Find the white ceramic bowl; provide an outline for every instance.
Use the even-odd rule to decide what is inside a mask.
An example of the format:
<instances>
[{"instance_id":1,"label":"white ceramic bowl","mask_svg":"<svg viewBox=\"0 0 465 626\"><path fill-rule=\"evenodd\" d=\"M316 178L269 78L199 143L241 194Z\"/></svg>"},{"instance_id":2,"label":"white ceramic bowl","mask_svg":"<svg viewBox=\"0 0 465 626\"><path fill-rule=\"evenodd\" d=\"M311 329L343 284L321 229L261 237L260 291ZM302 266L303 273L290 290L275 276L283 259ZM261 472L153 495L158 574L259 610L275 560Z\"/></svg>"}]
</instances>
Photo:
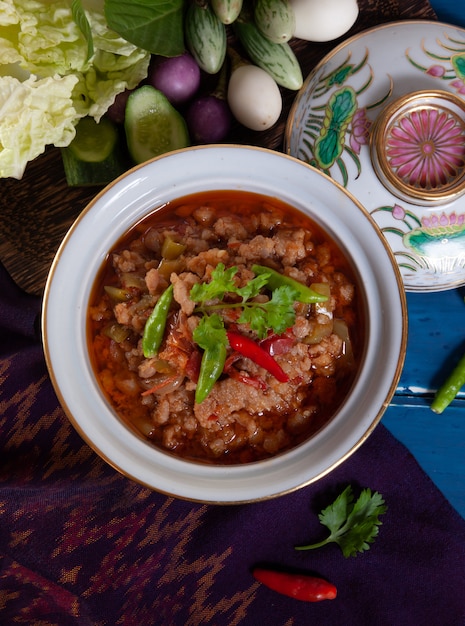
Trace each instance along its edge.
<instances>
[{"instance_id":1,"label":"white ceramic bowl","mask_svg":"<svg viewBox=\"0 0 465 626\"><path fill-rule=\"evenodd\" d=\"M81 435L100 456L126 476L156 490L189 500L217 503L238 503L270 498L296 489L320 478L346 459L363 443L376 426L389 403L399 380L406 347L407 323L405 296L399 271L385 240L371 217L344 189L328 177L296 159L270 150L237 146L207 146L174 152L134 168L111 184L94 198L74 224L65 238L52 265L45 291L42 325L46 360L57 395L70 420ZM279 198L309 215L325 229L349 255L361 278L366 300L367 340L361 368L350 393L332 420L319 432L300 446L271 459L250 464L224 467L189 462L163 452L138 436L119 419L103 395L92 370L86 343L86 309L96 274L114 243L136 222L163 203L189 194L214 189L241 189Z\"/></svg>"}]
</instances>

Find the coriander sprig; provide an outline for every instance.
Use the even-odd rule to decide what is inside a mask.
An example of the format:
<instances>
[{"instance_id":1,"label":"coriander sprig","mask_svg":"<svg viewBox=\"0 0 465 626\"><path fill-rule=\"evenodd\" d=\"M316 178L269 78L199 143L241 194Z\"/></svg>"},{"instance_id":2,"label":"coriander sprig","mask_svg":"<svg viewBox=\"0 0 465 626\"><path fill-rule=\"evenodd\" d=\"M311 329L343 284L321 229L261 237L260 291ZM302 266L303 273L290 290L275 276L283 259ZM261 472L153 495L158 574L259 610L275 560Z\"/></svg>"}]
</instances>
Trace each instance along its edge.
<instances>
[{"instance_id":1,"label":"coriander sprig","mask_svg":"<svg viewBox=\"0 0 465 626\"><path fill-rule=\"evenodd\" d=\"M338 544L345 557L356 556L358 552L367 551L378 534L379 527L382 523L379 519L380 515L384 514L387 510L383 497L377 492L372 493L368 488L363 490L358 498L354 503L354 496L350 484L336 499L333 503L323 510L319 515L320 522L329 529L330 535L322 541L302 546L296 546L295 550L309 550L318 548L333 542Z\"/></svg>"},{"instance_id":2,"label":"coriander sprig","mask_svg":"<svg viewBox=\"0 0 465 626\"><path fill-rule=\"evenodd\" d=\"M251 279L242 287L237 286L234 279L238 271L237 265L226 269L223 263L219 263L211 272L211 278L210 282L198 283L193 285L190 294L191 299L195 302L204 302L216 299L222 300L227 293L235 294L241 297L243 302L256 297L265 286L268 279L268 275L258 275Z\"/></svg>"},{"instance_id":3,"label":"coriander sprig","mask_svg":"<svg viewBox=\"0 0 465 626\"><path fill-rule=\"evenodd\" d=\"M269 274L261 274L248 281L243 287L238 287L233 279L239 269L235 266L225 269L225 265L220 262L212 272L210 282L194 284L189 295L193 301L200 304L196 307L197 312L208 314L218 310L234 308L240 308L241 312L237 322L244 324L249 324L252 330L261 338L265 337L270 329L279 335L295 323L295 314L294 305L298 295L295 289L289 285L284 285L273 290L269 301L261 302L253 300L267 284ZM237 295L242 299L237 302L222 302L227 293ZM220 303L206 304L219 299Z\"/></svg>"}]
</instances>

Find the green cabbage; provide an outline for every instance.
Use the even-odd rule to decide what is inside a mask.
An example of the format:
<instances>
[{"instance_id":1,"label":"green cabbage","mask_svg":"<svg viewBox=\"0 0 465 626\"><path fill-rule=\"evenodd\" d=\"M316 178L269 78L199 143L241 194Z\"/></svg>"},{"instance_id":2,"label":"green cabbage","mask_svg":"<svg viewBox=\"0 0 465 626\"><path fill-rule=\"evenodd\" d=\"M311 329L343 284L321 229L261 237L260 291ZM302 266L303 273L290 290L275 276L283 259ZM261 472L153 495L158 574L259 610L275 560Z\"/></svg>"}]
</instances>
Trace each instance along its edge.
<instances>
[{"instance_id":1,"label":"green cabbage","mask_svg":"<svg viewBox=\"0 0 465 626\"><path fill-rule=\"evenodd\" d=\"M0 0L0 177L22 178L27 162L44 152L46 145L67 146L75 135L74 127L80 118L90 114L98 122L119 92L136 87L147 75L150 54L128 42L107 27L102 6L85 4L85 13L92 35L92 54L89 59L88 40L73 19L72 0Z\"/></svg>"}]
</instances>

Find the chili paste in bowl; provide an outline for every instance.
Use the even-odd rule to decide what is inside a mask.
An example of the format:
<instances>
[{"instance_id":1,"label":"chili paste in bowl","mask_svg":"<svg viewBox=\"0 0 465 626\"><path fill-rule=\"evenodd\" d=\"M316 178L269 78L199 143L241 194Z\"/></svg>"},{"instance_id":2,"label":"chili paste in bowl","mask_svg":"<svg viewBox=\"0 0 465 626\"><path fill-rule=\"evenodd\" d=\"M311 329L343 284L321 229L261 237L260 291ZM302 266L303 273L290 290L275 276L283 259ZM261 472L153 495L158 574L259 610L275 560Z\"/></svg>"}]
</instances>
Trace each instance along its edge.
<instances>
[{"instance_id":1,"label":"chili paste in bowl","mask_svg":"<svg viewBox=\"0 0 465 626\"><path fill-rule=\"evenodd\" d=\"M397 386L405 354L407 331L406 303L400 273L382 234L366 210L336 182L297 159L269 150L242 146L201 146L173 152L133 168L96 195L69 230L54 259L45 288L42 321L44 351L52 383L67 417L89 445L110 465L133 480L164 493L195 501L221 503L247 502L275 497L316 481L344 461L365 441L379 422Z\"/></svg>"},{"instance_id":2,"label":"chili paste in bowl","mask_svg":"<svg viewBox=\"0 0 465 626\"><path fill-rule=\"evenodd\" d=\"M332 416L345 397L356 375L365 333L363 295L347 258L336 244L311 218L278 200L245 191L218 190L196 194L170 202L142 220L116 243L99 275L92 294L88 323L89 347L96 376L113 407L129 426L163 449L190 460L218 463L247 463L267 458L295 446L320 429Z\"/></svg>"}]
</instances>

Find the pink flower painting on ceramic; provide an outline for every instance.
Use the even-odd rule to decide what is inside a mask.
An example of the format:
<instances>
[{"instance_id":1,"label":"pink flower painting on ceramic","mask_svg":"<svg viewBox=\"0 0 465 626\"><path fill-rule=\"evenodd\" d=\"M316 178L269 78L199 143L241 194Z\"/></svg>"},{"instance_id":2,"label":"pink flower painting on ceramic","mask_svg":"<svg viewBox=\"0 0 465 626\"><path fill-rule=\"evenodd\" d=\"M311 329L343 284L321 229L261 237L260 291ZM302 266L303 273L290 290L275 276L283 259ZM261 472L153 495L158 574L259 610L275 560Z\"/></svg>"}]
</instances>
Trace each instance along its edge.
<instances>
[{"instance_id":1,"label":"pink flower painting on ceramic","mask_svg":"<svg viewBox=\"0 0 465 626\"><path fill-rule=\"evenodd\" d=\"M439 111L435 108L424 108L403 114L389 130L385 140L385 150L390 169L394 175L405 185L426 190L435 190L448 185L450 181L461 174L465 165L465 136L464 123L454 115L445 111Z\"/></svg>"},{"instance_id":2,"label":"pink flower painting on ceramic","mask_svg":"<svg viewBox=\"0 0 465 626\"><path fill-rule=\"evenodd\" d=\"M355 113L352 120L350 139L350 146L355 154L360 154L362 146L367 145L369 141L369 135L372 122L367 115L366 109L360 108Z\"/></svg>"}]
</instances>

